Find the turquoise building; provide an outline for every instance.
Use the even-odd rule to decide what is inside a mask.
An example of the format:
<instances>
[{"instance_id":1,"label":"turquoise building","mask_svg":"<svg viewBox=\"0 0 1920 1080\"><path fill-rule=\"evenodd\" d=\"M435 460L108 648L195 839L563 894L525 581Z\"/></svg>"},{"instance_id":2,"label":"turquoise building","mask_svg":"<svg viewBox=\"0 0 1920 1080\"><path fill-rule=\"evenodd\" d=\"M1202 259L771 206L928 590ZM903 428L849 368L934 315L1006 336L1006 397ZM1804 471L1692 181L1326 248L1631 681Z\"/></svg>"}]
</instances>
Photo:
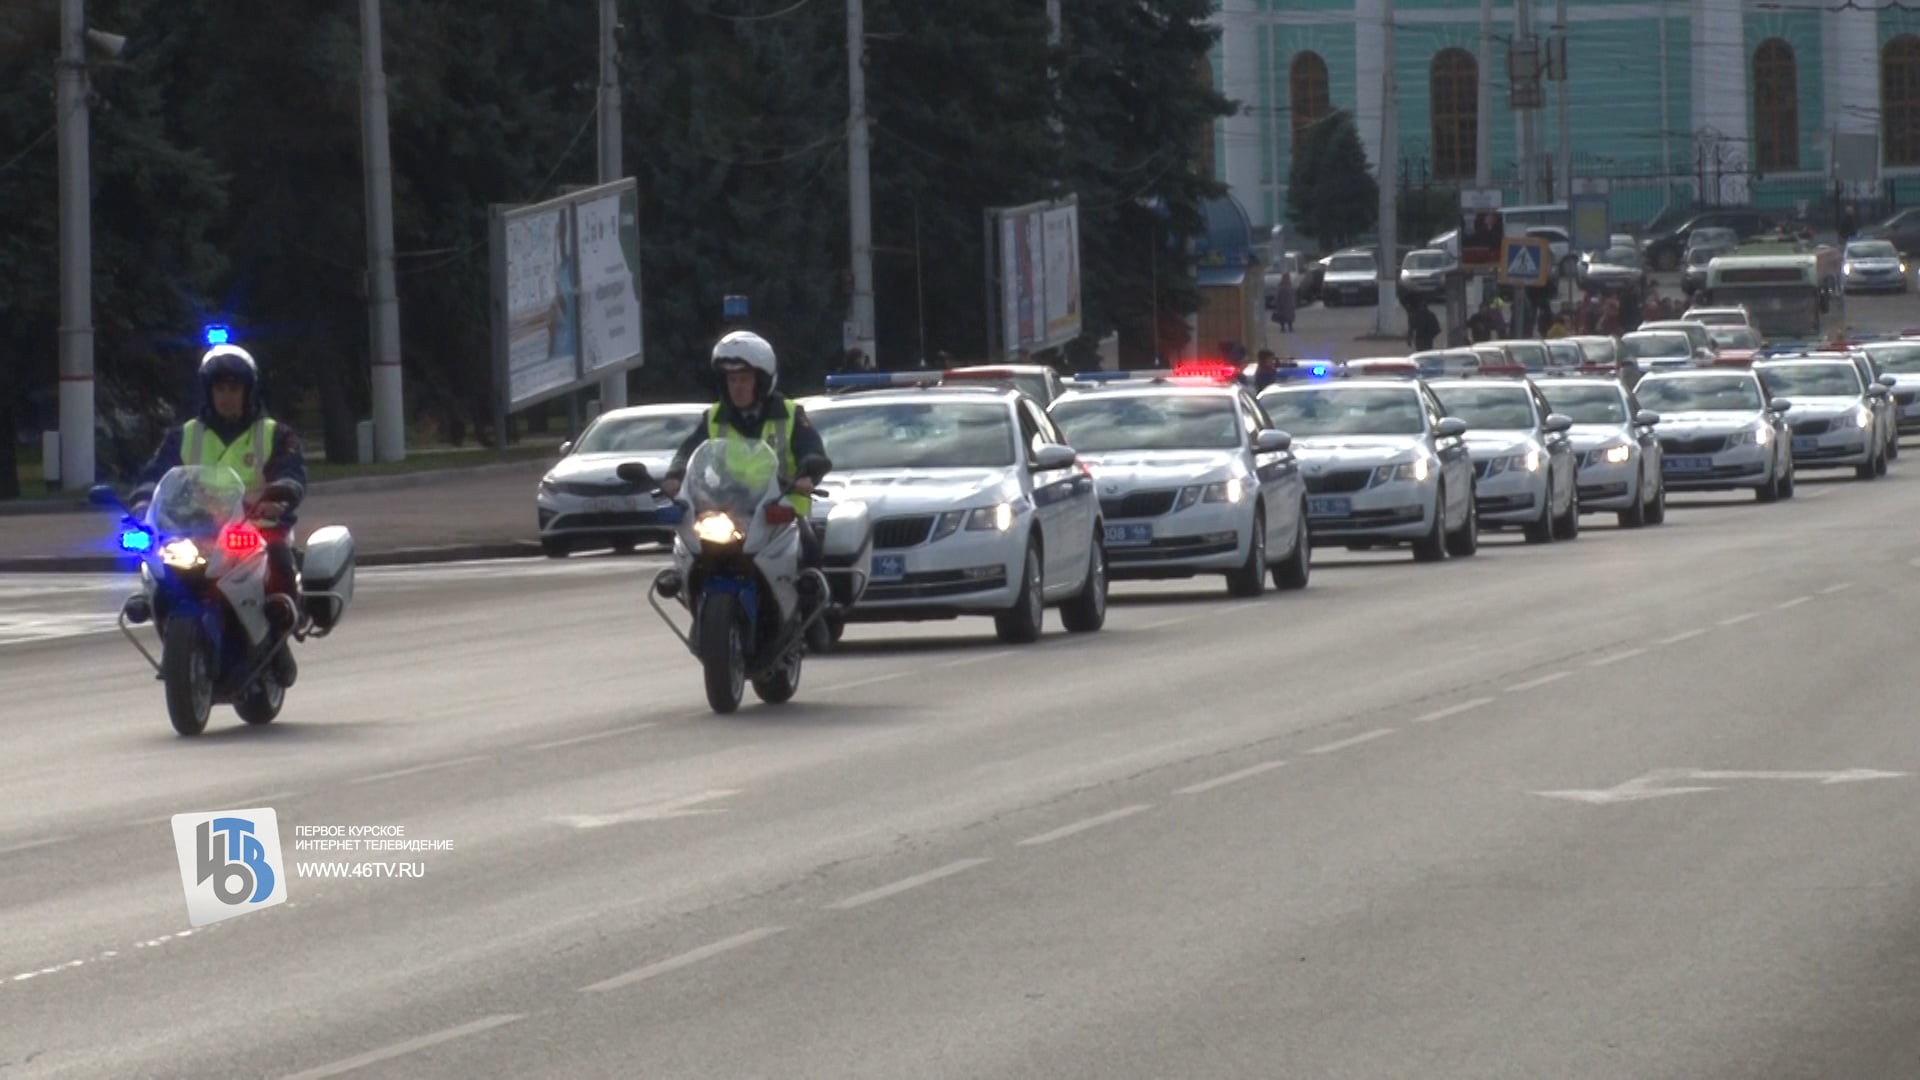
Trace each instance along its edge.
<instances>
[{"instance_id":1,"label":"turquoise building","mask_svg":"<svg viewBox=\"0 0 1920 1080\"><path fill-rule=\"evenodd\" d=\"M1532 10L1532 34L1543 43L1564 31L1566 81L1543 81L1544 105L1534 112L1536 186L1523 192L1521 113L1512 107L1508 47L1516 35L1517 5L1476 0L1394 0L1391 64L1398 168L1408 187L1499 187L1507 205L1565 199L1568 187L1559 162L1559 93L1565 92L1573 179L1606 179L1617 223L1646 222L1667 206L1701 203L1787 207L1839 194L1869 200L1920 200L1920 11L1868 0L1567 0L1564 28L1552 3ZM1215 85L1243 109L1215 125L1214 169L1259 226L1281 222L1295 138L1330 109L1352 112L1372 162L1380 159L1387 52L1386 0L1222 0L1217 17L1223 33L1210 65Z\"/></svg>"}]
</instances>

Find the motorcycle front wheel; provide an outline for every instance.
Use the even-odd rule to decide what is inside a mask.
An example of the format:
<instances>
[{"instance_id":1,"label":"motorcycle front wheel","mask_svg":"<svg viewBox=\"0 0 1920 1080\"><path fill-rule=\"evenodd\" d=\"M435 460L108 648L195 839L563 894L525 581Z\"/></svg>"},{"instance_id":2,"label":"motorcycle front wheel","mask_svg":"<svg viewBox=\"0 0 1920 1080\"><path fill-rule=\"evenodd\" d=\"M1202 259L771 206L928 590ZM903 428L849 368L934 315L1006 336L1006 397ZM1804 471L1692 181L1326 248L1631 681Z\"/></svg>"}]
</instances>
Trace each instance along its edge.
<instances>
[{"instance_id":1,"label":"motorcycle front wheel","mask_svg":"<svg viewBox=\"0 0 1920 1080\"><path fill-rule=\"evenodd\" d=\"M756 695L766 704L783 704L795 696L800 682L803 654L797 649L785 664L773 672L755 680L753 684Z\"/></svg>"},{"instance_id":2,"label":"motorcycle front wheel","mask_svg":"<svg viewBox=\"0 0 1920 1080\"><path fill-rule=\"evenodd\" d=\"M703 667L706 695L710 706L716 713L728 714L737 710L743 698L745 687L745 658L743 618L738 598L730 593L714 593L701 598L697 628L698 654Z\"/></svg>"},{"instance_id":3,"label":"motorcycle front wheel","mask_svg":"<svg viewBox=\"0 0 1920 1080\"><path fill-rule=\"evenodd\" d=\"M197 620L189 615L175 615L168 620L164 634L161 666L168 714L173 727L181 735L197 735L203 732L210 714L213 694L213 678L211 650Z\"/></svg>"}]
</instances>

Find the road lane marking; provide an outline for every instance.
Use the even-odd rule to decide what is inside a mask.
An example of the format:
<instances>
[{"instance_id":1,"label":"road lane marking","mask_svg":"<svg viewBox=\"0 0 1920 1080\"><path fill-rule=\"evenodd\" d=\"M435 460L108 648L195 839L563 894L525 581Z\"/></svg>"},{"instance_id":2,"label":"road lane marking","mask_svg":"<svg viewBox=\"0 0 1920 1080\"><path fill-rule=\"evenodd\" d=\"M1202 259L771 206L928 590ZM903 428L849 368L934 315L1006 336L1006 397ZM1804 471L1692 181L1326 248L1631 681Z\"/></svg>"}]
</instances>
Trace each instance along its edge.
<instances>
[{"instance_id":1,"label":"road lane marking","mask_svg":"<svg viewBox=\"0 0 1920 1080\"><path fill-rule=\"evenodd\" d=\"M1205 612L1170 618L1144 624L1140 629L1151 630L1169 627L1182 624L1215 614L1214 612Z\"/></svg>"},{"instance_id":2,"label":"road lane marking","mask_svg":"<svg viewBox=\"0 0 1920 1080\"><path fill-rule=\"evenodd\" d=\"M990 861L985 857L961 860L933 870L826 905L830 910L848 910L897 895L912 889L949 877Z\"/></svg>"},{"instance_id":3,"label":"road lane marking","mask_svg":"<svg viewBox=\"0 0 1920 1080\"><path fill-rule=\"evenodd\" d=\"M834 693L900 679L914 673L908 670L889 674L885 674L819 688L816 693Z\"/></svg>"},{"instance_id":4,"label":"road lane marking","mask_svg":"<svg viewBox=\"0 0 1920 1080\"><path fill-rule=\"evenodd\" d=\"M1136 804L1124 808L1091 817L1048 832L1019 841L1017 846L1037 846L1068 837L1152 809L1151 804Z\"/></svg>"},{"instance_id":5,"label":"road lane marking","mask_svg":"<svg viewBox=\"0 0 1920 1080\"><path fill-rule=\"evenodd\" d=\"M74 839L73 836L62 835L20 843L5 847L0 847L0 855L10 854L59 843Z\"/></svg>"},{"instance_id":6,"label":"road lane marking","mask_svg":"<svg viewBox=\"0 0 1920 1080\"><path fill-rule=\"evenodd\" d=\"M1661 639L1654 644L1660 645L1671 645L1704 635L1706 630L1697 628Z\"/></svg>"},{"instance_id":7,"label":"road lane marking","mask_svg":"<svg viewBox=\"0 0 1920 1080\"><path fill-rule=\"evenodd\" d=\"M390 1060L470 1035L476 1034L523 1019L526 1014L499 1014L409 1040L327 1065L288 1076L284 1080L320 1080L358 1070L367 1066Z\"/></svg>"},{"instance_id":8,"label":"road lane marking","mask_svg":"<svg viewBox=\"0 0 1920 1080\"><path fill-rule=\"evenodd\" d=\"M999 650L983 654L962 657L935 665L935 667L943 669L960 667L991 660L1002 658L1013 654L1014 650Z\"/></svg>"},{"instance_id":9,"label":"road lane marking","mask_svg":"<svg viewBox=\"0 0 1920 1080\"><path fill-rule=\"evenodd\" d=\"M1605 667L1645 654L1647 650L1643 648L1635 648L1591 661L1589 666L1596 668Z\"/></svg>"},{"instance_id":10,"label":"road lane marking","mask_svg":"<svg viewBox=\"0 0 1920 1080\"><path fill-rule=\"evenodd\" d=\"M1761 613L1755 612L1748 612L1719 620L1717 625L1723 627L1737 625L1758 618Z\"/></svg>"},{"instance_id":11,"label":"road lane marking","mask_svg":"<svg viewBox=\"0 0 1920 1080\"><path fill-rule=\"evenodd\" d=\"M1233 772L1177 790L1175 794L1186 795L1198 794L1273 770L1285 765L1285 760L1266 762Z\"/></svg>"},{"instance_id":12,"label":"road lane marking","mask_svg":"<svg viewBox=\"0 0 1920 1080\"><path fill-rule=\"evenodd\" d=\"M531 744L527 748L533 750L545 750L580 744L650 729L658 726L658 722L648 722L569 738Z\"/></svg>"},{"instance_id":13,"label":"road lane marking","mask_svg":"<svg viewBox=\"0 0 1920 1080\"><path fill-rule=\"evenodd\" d=\"M490 760L494 755L473 755L440 762L429 763L358 778L347 781L350 785L364 784L389 779L393 779L456 766Z\"/></svg>"},{"instance_id":14,"label":"road lane marking","mask_svg":"<svg viewBox=\"0 0 1920 1080\"><path fill-rule=\"evenodd\" d=\"M1309 750L1305 753L1318 755L1331 753L1378 739L1396 733L1396 729L1383 728Z\"/></svg>"},{"instance_id":15,"label":"road lane marking","mask_svg":"<svg viewBox=\"0 0 1920 1080\"><path fill-rule=\"evenodd\" d=\"M1438 709L1415 718L1412 723L1429 723L1461 714L1490 704L1494 699L1490 697L1479 697Z\"/></svg>"},{"instance_id":16,"label":"road lane marking","mask_svg":"<svg viewBox=\"0 0 1920 1080\"><path fill-rule=\"evenodd\" d=\"M1843 582L1819 590L1819 595L1831 595L1844 591L1853 587L1854 582Z\"/></svg>"},{"instance_id":17,"label":"road lane marking","mask_svg":"<svg viewBox=\"0 0 1920 1080\"><path fill-rule=\"evenodd\" d=\"M762 927L700 947L670 958L581 988L581 992L603 992L617 989L673 972L710 958L741 948L782 932L785 927Z\"/></svg>"},{"instance_id":18,"label":"road lane marking","mask_svg":"<svg viewBox=\"0 0 1920 1080\"><path fill-rule=\"evenodd\" d=\"M1563 670L1545 675L1507 687L1505 692L1512 693L1525 692L1551 683L1570 676L1572 672Z\"/></svg>"},{"instance_id":19,"label":"road lane marking","mask_svg":"<svg viewBox=\"0 0 1920 1080\"><path fill-rule=\"evenodd\" d=\"M1784 610L1792 608L1811 601L1814 598L1810 596L1802 596L1793 598L1775 605L1775 610Z\"/></svg>"}]
</instances>

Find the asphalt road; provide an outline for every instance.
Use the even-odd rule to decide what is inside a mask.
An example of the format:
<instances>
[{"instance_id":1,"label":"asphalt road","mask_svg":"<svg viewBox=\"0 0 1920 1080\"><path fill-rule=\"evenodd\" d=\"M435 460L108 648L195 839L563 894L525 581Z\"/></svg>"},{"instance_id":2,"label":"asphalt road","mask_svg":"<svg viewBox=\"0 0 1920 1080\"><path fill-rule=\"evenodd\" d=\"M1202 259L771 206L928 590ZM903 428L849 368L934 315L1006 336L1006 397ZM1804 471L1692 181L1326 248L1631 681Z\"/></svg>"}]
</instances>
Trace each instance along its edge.
<instances>
[{"instance_id":1,"label":"asphalt road","mask_svg":"<svg viewBox=\"0 0 1920 1080\"><path fill-rule=\"evenodd\" d=\"M1803 478L1797 499L1772 507L1728 495L1676 500L1667 526L1624 533L1593 517L1577 542L1540 547L1491 538L1477 558L1421 567L1403 555L1322 553L1306 592L1233 602L1217 583L1118 586L1105 632L1003 648L986 622L852 627L843 653L810 661L797 702L717 719L705 710L696 669L644 605L645 559L368 571L341 632L302 650L302 676L281 722L249 730L223 709L199 740L171 734L157 685L124 639L69 621L113 609L114 594L93 579L0 580L0 610L40 628L0 645L0 1076L809 1077L1909 1077L1920 1070L1920 743L1912 731L1908 614L1920 600L1920 470L1878 481ZM288 903L190 933L168 821L174 812L275 807L288 870ZM390 825L453 849L415 854L316 854L293 849L300 825ZM320 878L295 863L423 863L419 878Z\"/></svg>"}]
</instances>

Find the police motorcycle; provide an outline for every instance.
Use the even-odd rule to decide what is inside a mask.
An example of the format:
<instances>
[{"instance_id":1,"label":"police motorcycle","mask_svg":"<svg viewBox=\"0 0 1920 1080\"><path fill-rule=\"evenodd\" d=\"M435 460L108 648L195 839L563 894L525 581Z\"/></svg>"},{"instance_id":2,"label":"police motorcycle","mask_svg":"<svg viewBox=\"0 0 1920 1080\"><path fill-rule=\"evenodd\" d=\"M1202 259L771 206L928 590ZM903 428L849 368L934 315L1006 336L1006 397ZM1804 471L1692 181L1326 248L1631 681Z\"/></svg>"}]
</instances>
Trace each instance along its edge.
<instances>
[{"instance_id":1,"label":"police motorcycle","mask_svg":"<svg viewBox=\"0 0 1920 1080\"><path fill-rule=\"evenodd\" d=\"M829 513L829 531L822 539L824 562L846 565L843 587L836 591L825 572L800 566L801 546L797 514L780 479L776 452L763 441L719 440L702 443L690 456L679 496L668 504L677 510L674 564L656 574L648 591L649 603L702 665L707 700L717 714L737 711L749 682L762 702L783 704L796 694L810 640L824 646L822 632L842 593L849 605L864 591L871 539L865 503L845 502ZM630 461L618 467L618 476L632 484L652 481L644 465ZM683 631L661 600L676 600L692 616L689 630ZM816 490L813 497L824 500L828 493Z\"/></svg>"},{"instance_id":2,"label":"police motorcycle","mask_svg":"<svg viewBox=\"0 0 1920 1080\"><path fill-rule=\"evenodd\" d=\"M203 733L214 704L230 704L247 724L268 724L280 714L286 691L274 674L272 658L290 642L326 636L338 625L354 592L355 551L352 536L344 526L327 526L314 531L297 557L296 603L268 594L269 558L265 539L251 519L259 503L287 501L295 493L273 483L250 501L241 475L226 466L180 466L169 469L155 488L144 514L136 517L109 485L97 485L89 491L89 502L122 513L119 549L138 556L141 591L128 599L118 619L119 628L154 669L164 688L169 720L180 735ZM151 621L161 642L157 660L130 627Z\"/></svg>"}]
</instances>

